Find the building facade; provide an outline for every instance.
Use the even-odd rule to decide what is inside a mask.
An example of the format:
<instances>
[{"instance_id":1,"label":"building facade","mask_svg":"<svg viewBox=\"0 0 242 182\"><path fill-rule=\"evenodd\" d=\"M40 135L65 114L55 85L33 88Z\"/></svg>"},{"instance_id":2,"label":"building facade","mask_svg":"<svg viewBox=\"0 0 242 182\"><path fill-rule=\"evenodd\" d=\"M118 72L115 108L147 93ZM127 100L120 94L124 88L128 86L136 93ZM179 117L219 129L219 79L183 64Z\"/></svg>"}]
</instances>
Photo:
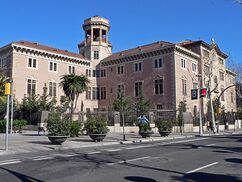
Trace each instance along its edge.
<instances>
[{"instance_id":1,"label":"building facade","mask_svg":"<svg viewBox=\"0 0 242 182\"><path fill-rule=\"evenodd\" d=\"M15 42L0 48L0 71L8 76L12 78L15 98L20 101L26 96L33 94L42 94L44 85L48 87L48 93L51 97L55 97L59 101L64 94L62 90L59 86L61 76L71 73L87 75L91 82L85 93L81 94L78 105L81 106L82 101L85 111L102 110L108 110L117 96L118 91L122 90L126 96L130 97L134 101L142 94L146 100L150 101L152 110L171 111L177 111L180 102L185 102L188 111L192 113L198 112L199 106L198 100L191 100L191 89L200 87L201 88L206 87L213 91L212 98L218 97L226 87L235 82L235 74L226 68L226 56L213 41L210 45L203 41L185 41L178 43L173 43L162 41L157 42L112 54L112 45L109 41L109 33L110 27L109 20L98 16L94 16L85 20L83 26L85 33L85 40L78 45L79 50L79 54L42 45L26 41L21 41ZM225 90L220 97L221 105L228 111L236 111L236 99L235 86ZM203 112L206 112L208 99L203 97L201 108ZM76 112L80 111L80 107L78 107Z\"/></svg>"}]
</instances>

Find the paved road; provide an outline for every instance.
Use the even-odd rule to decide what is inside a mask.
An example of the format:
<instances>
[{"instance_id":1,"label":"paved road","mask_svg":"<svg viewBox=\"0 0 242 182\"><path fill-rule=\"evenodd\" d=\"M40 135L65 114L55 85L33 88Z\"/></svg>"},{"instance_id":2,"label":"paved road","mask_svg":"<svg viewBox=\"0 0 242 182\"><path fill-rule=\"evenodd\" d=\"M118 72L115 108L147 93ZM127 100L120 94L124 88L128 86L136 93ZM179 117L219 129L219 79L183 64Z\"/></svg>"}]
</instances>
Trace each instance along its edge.
<instances>
[{"instance_id":1,"label":"paved road","mask_svg":"<svg viewBox=\"0 0 242 182\"><path fill-rule=\"evenodd\" d=\"M74 182L99 182L108 181L112 182L127 181L144 182L167 181L197 181L201 182L212 181L218 181L220 182L227 181L231 182L236 181L242 181L242 135L232 135L230 136L204 137L191 138L180 140L141 144L104 146L102 147L75 149L50 153L44 152L11 156L0 161L0 181L6 182L25 181L34 181L38 182L42 181L65 182L63 181Z\"/></svg>"}]
</instances>

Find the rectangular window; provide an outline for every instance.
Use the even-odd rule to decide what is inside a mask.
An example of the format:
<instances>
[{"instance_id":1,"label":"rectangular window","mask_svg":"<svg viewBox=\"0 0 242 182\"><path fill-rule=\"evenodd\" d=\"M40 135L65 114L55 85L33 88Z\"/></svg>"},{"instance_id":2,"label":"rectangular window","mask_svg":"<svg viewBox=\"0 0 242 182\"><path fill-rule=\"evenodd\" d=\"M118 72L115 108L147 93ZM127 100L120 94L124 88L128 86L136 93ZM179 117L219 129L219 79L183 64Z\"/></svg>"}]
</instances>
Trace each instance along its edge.
<instances>
[{"instance_id":1,"label":"rectangular window","mask_svg":"<svg viewBox=\"0 0 242 182\"><path fill-rule=\"evenodd\" d=\"M203 57L206 59L210 58L209 57L209 52L205 50L203 50Z\"/></svg>"},{"instance_id":2,"label":"rectangular window","mask_svg":"<svg viewBox=\"0 0 242 182\"><path fill-rule=\"evenodd\" d=\"M27 95L31 96L32 95L36 95L36 80L32 79L27 79Z\"/></svg>"},{"instance_id":3,"label":"rectangular window","mask_svg":"<svg viewBox=\"0 0 242 182\"><path fill-rule=\"evenodd\" d=\"M197 72L197 64L196 63L192 63L192 72Z\"/></svg>"},{"instance_id":4,"label":"rectangular window","mask_svg":"<svg viewBox=\"0 0 242 182\"><path fill-rule=\"evenodd\" d=\"M162 108L162 104L158 104L157 106L157 110L162 110L163 106Z\"/></svg>"},{"instance_id":5,"label":"rectangular window","mask_svg":"<svg viewBox=\"0 0 242 182\"><path fill-rule=\"evenodd\" d=\"M101 77L106 77L106 70L104 69L102 70L101 71Z\"/></svg>"},{"instance_id":6,"label":"rectangular window","mask_svg":"<svg viewBox=\"0 0 242 182\"><path fill-rule=\"evenodd\" d=\"M55 62L50 62L49 65L49 71L57 72L57 63Z\"/></svg>"},{"instance_id":7,"label":"rectangular window","mask_svg":"<svg viewBox=\"0 0 242 182\"><path fill-rule=\"evenodd\" d=\"M100 99L103 100L107 99L106 98L106 87L101 87L101 95Z\"/></svg>"},{"instance_id":8,"label":"rectangular window","mask_svg":"<svg viewBox=\"0 0 242 182\"><path fill-rule=\"evenodd\" d=\"M159 68L163 67L163 62L162 58L158 58L160 59L155 59L154 62L154 68Z\"/></svg>"},{"instance_id":9,"label":"rectangular window","mask_svg":"<svg viewBox=\"0 0 242 182\"><path fill-rule=\"evenodd\" d=\"M225 101L224 92L221 96L221 101ZM224 90L224 89L222 86L221 90L221 94Z\"/></svg>"},{"instance_id":10,"label":"rectangular window","mask_svg":"<svg viewBox=\"0 0 242 182\"><path fill-rule=\"evenodd\" d=\"M122 64L121 66L117 66L117 74L124 74L124 66Z\"/></svg>"},{"instance_id":11,"label":"rectangular window","mask_svg":"<svg viewBox=\"0 0 242 182\"><path fill-rule=\"evenodd\" d=\"M159 80L155 80L155 94L158 95L163 94L163 79L157 79Z\"/></svg>"},{"instance_id":12,"label":"rectangular window","mask_svg":"<svg viewBox=\"0 0 242 182\"><path fill-rule=\"evenodd\" d=\"M37 68L37 60L32 58L29 58L28 61L28 68Z\"/></svg>"},{"instance_id":13,"label":"rectangular window","mask_svg":"<svg viewBox=\"0 0 242 182\"><path fill-rule=\"evenodd\" d=\"M209 76L210 72L210 70L209 66L204 65L204 74L207 76Z\"/></svg>"},{"instance_id":14,"label":"rectangular window","mask_svg":"<svg viewBox=\"0 0 242 182\"><path fill-rule=\"evenodd\" d=\"M100 87L97 87L96 96L97 100L101 99L100 98Z\"/></svg>"},{"instance_id":15,"label":"rectangular window","mask_svg":"<svg viewBox=\"0 0 242 182\"><path fill-rule=\"evenodd\" d=\"M219 58L219 64L224 65L224 63L223 59Z\"/></svg>"},{"instance_id":16,"label":"rectangular window","mask_svg":"<svg viewBox=\"0 0 242 182\"><path fill-rule=\"evenodd\" d=\"M143 66L142 63L143 62L138 62L140 63L135 63L134 66L135 72L143 71L141 70L143 69L142 66Z\"/></svg>"},{"instance_id":17,"label":"rectangular window","mask_svg":"<svg viewBox=\"0 0 242 182\"><path fill-rule=\"evenodd\" d=\"M94 59L98 60L99 58L99 51L94 51Z\"/></svg>"},{"instance_id":18,"label":"rectangular window","mask_svg":"<svg viewBox=\"0 0 242 182\"><path fill-rule=\"evenodd\" d=\"M97 99L97 87L92 87L92 99L95 100Z\"/></svg>"},{"instance_id":19,"label":"rectangular window","mask_svg":"<svg viewBox=\"0 0 242 182\"><path fill-rule=\"evenodd\" d=\"M96 70L93 70L93 77L96 77Z\"/></svg>"},{"instance_id":20,"label":"rectangular window","mask_svg":"<svg viewBox=\"0 0 242 182\"><path fill-rule=\"evenodd\" d=\"M49 96L54 97L58 96L57 95L57 83L55 82L49 82Z\"/></svg>"},{"instance_id":21,"label":"rectangular window","mask_svg":"<svg viewBox=\"0 0 242 182\"><path fill-rule=\"evenodd\" d=\"M198 87L198 83L193 83L193 89L197 89Z\"/></svg>"},{"instance_id":22,"label":"rectangular window","mask_svg":"<svg viewBox=\"0 0 242 182\"><path fill-rule=\"evenodd\" d=\"M68 66L68 70L69 74L75 74L75 66Z\"/></svg>"},{"instance_id":23,"label":"rectangular window","mask_svg":"<svg viewBox=\"0 0 242 182\"><path fill-rule=\"evenodd\" d=\"M224 81L224 73L220 71L219 74L220 80L223 81Z\"/></svg>"},{"instance_id":24,"label":"rectangular window","mask_svg":"<svg viewBox=\"0 0 242 182\"><path fill-rule=\"evenodd\" d=\"M143 91L143 83L141 82L136 82L135 85L135 94L136 98L137 96L141 96Z\"/></svg>"},{"instance_id":25,"label":"rectangular window","mask_svg":"<svg viewBox=\"0 0 242 182\"><path fill-rule=\"evenodd\" d=\"M5 56L4 58L0 58L0 67L3 68L7 67L7 58Z\"/></svg>"},{"instance_id":26,"label":"rectangular window","mask_svg":"<svg viewBox=\"0 0 242 182\"><path fill-rule=\"evenodd\" d=\"M91 70L87 69L86 69L86 75L87 77L91 77Z\"/></svg>"},{"instance_id":27,"label":"rectangular window","mask_svg":"<svg viewBox=\"0 0 242 182\"><path fill-rule=\"evenodd\" d=\"M87 100L91 100L91 87L87 87L86 94L86 98Z\"/></svg>"},{"instance_id":28,"label":"rectangular window","mask_svg":"<svg viewBox=\"0 0 242 182\"><path fill-rule=\"evenodd\" d=\"M184 96L187 95L187 80L183 79L182 80L182 92Z\"/></svg>"},{"instance_id":29,"label":"rectangular window","mask_svg":"<svg viewBox=\"0 0 242 182\"><path fill-rule=\"evenodd\" d=\"M186 60L182 58L181 59L181 67L185 69L186 67Z\"/></svg>"},{"instance_id":30,"label":"rectangular window","mask_svg":"<svg viewBox=\"0 0 242 182\"><path fill-rule=\"evenodd\" d=\"M118 89L117 93L121 93L124 94L124 84L120 84L118 85Z\"/></svg>"}]
</instances>

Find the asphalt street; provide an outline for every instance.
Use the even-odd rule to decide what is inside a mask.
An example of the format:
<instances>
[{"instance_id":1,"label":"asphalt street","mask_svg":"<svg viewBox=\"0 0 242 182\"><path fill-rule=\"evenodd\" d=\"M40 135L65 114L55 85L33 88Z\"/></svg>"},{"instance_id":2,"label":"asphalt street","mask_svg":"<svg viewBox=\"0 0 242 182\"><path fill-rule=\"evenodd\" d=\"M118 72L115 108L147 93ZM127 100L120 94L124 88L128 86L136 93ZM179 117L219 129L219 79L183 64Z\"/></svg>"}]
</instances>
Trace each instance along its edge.
<instances>
[{"instance_id":1,"label":"asphalt street","mask_svg":"<svg viewBox=\"0 0 242 182\"><path fill-rule=\"evenodd\" d=\"M0 181L5 182L10 182L25 181L30 182L34 181L38 182L47 181L60 182L64 181L73 182L107 182L116 182L123 181L144 182L167 181L196 181L200 182L213 181L218 181L220 182L227 181L231 182L242 181L242 135L230 135L228 136L204 137L197 137L186 139L175 140L142 144L135 144L104 146L76 149L61 151L31 153L18 155L6 156L0 160Z\"/></svg>"}]
</instances>

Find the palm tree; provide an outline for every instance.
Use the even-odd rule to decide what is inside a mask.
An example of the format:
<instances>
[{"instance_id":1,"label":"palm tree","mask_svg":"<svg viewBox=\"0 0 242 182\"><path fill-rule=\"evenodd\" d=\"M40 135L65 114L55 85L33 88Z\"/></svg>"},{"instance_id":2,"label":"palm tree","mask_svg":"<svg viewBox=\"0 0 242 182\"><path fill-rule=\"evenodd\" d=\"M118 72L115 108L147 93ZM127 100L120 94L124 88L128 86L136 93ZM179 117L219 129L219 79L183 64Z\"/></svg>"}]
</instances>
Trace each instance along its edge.
<instances>
[{"instance_id":1,"label":"palm tree","mask_svg":"<svg viewBox=\"0 0 242 182\"><path fill-rule=\"evenodd\" d=\"M80 94L85 91L87 87L90 82L90 80L84 75L80 75L71 74L67 75L63 75L61 78L62 82L61 80L60 86L62 87L65 94L69 99L70 101L70 117L72 120L73 113L76 108L78 99Z\"/></svg>"}]
</instances>

